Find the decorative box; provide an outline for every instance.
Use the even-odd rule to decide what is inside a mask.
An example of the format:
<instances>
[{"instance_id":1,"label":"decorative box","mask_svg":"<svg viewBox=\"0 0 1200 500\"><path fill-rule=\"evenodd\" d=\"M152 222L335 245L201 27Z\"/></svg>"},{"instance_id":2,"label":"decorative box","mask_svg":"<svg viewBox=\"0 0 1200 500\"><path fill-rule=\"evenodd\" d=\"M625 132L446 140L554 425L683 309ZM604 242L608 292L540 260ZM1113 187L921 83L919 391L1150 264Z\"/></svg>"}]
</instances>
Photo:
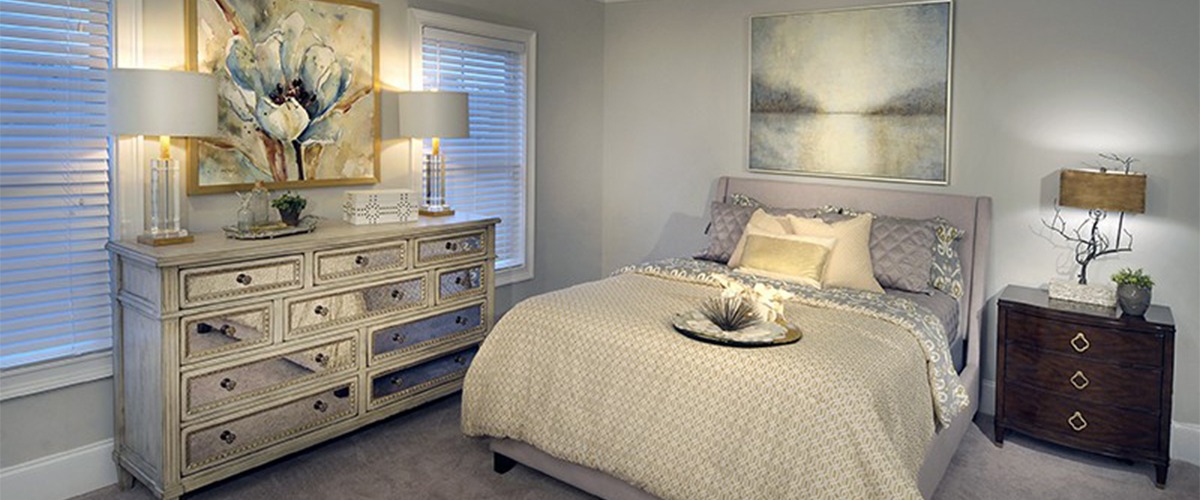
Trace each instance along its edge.
<instances>
[{"instance_id":1,"label":"decorative box","mask_svg":"<svg viewBox=\"0 0 1200 500\"><path fill-rule=\"evenodd\" d=\"M343 220L354 225L361 225L417 221L418 211L416 205L416 195L412 190L404 189L387 189L385 190L356 190L346 191L344 195L343 212Z\"/></svg>"}]
</instances>

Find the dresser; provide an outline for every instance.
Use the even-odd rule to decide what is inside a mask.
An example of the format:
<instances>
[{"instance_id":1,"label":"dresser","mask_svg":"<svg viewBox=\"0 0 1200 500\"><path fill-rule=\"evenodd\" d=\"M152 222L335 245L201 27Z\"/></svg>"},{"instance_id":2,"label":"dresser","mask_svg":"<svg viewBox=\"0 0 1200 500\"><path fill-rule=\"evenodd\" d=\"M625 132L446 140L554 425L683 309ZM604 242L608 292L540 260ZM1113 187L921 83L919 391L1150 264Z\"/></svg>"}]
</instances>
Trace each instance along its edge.
<instances>
[{"instance_id":1,"label":"dresser","mask_svg":"<svg viewBox=\"0 0 1200 500\"><path fill-rule=\"evenodd\" d=\"M407 223L357 227L326 219L314 233L271 240L242 241L227 239L221 234L196 234L195 243L154 248L127 241L109 243L114 279L115 458L122 488L138 480L161 498L172 498L459 390L466 370L492 322L495 220L462 214Z\"/></svg>"},{"instance_id":2,"label":"dresser","mask_svg":"<svg viewBox=\"0 0 1200 500\"><path fill-rule=\"evenodd\" d=\"M1010 429L1066 446L1129 460L1149 462L1156 466L1156 486L1165 486L1169 462L1175 325L1169 308L1153 305L1143 317L1122 316L1118 310L1048 299L1047 291L1009 285L999 297L995 438L1000 445Z\"/></svg>"}]
</instances>

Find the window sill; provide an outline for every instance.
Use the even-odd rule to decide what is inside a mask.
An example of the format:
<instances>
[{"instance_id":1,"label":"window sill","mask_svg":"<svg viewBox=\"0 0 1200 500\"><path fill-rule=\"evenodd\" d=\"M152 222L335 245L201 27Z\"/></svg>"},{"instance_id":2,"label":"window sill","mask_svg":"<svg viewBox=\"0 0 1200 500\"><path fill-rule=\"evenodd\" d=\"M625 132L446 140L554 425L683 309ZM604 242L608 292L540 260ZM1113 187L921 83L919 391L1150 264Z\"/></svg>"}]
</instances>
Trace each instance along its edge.
<instances>
[{"instance_id":1,"label":"window sill","mask_svg":"<svg viewBox=\"0 0 1200 500\"><path fill-rule=\"evenodd\" d=\"M535 277L531 266L524 266L508 269L496 272L495 277L497 287L514 284L531 280Z\"/></svg>"},{"instance_id":2,"label":"window sill","mask_svg":"<svg viewBox=\"0 0 1200 500\"><path fill-rule=\"evenodd\" d=\"M113 363L111 349L80 356L13 368L0 371L0 401L22 397L106 378L112 376Z\"/></svg>"}]
</instances>

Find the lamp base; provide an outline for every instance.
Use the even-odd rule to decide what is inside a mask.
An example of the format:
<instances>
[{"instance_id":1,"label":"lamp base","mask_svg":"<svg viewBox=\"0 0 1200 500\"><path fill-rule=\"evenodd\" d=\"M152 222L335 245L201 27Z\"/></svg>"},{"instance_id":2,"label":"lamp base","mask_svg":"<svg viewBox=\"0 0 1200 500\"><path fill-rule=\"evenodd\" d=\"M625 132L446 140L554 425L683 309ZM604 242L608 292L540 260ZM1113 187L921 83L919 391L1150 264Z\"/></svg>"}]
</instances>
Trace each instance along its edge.
<instances>
[{"instance_id":1,"label":"lamp base","mask_svg":"<svg viewBox=\"0 0 1200 500\"><path fill-rule=\"evenodd\" d=\"M189 234L177 235L170 235L156 236L148 233L137 236L137 242L144 245L153 246L164 246L178 244L192 243L194 239L193 235Z\"/></svg>"},{"instance_id":2,"label":"lamp base","mask_svg":"<svg viewBox=\"0 0 1200 500\"><path fill-rule=\"evenodd\" d=\"M1111 287L1099 284L1080 284L1076 281L1062 280L1051 280L1048 293L1051 299L1088 304L1111 308L1116 306L1116 297L1115 290Z\"/></svg>"},{"instance_id":3,"label":"lamp base","mask_svg":"<svg viewBox=\"0 0 1200 500\"><path fill-rule=\"evenodd\" d=\"M434 209L431 207L421 207L419 210L419 214L423 216L433 216L431 217L450 216L455 215L455 211L452 208Z\"/></svg>"}]
</instances>

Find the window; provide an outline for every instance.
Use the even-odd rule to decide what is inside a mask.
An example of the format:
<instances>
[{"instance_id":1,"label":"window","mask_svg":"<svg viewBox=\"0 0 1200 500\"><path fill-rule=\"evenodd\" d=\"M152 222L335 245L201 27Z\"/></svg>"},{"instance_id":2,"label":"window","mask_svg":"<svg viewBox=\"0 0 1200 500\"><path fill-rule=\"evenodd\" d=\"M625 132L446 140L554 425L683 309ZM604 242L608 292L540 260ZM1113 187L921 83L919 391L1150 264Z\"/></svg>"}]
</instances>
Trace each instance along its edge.
<instances>
[{"instance_id":1,"label":"window","mask_svg":"<svg viewBox=\"0 0 1200 500\"><path fill-rule=\"evenodd\" d=\"M105 72L110 63L110 17L108 0L0 0L0 369L109 349L112 341L108 257L104 247L109 237L109 141L106 133Z\"/></svg>"},{"instance_id":2,"label":"window","mask_svg":"<svg viewBox=\"0 0 1200 500\"><path fill-rule=\"evenodd\" d=\"M414 45L414 88L465 92L469 94L470 138L442 139L441 147L447 165L447 200L455 210L501 218L496 230L497 276L498 285L533 278L533 187L534 169L533 144L535 32L413 9L414 33L419 39ZM432 146L426 141L425 150Z\"/></svg>"}]
</instances>

